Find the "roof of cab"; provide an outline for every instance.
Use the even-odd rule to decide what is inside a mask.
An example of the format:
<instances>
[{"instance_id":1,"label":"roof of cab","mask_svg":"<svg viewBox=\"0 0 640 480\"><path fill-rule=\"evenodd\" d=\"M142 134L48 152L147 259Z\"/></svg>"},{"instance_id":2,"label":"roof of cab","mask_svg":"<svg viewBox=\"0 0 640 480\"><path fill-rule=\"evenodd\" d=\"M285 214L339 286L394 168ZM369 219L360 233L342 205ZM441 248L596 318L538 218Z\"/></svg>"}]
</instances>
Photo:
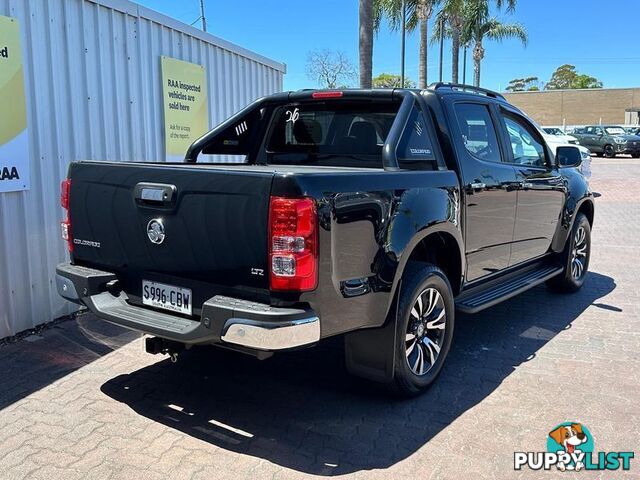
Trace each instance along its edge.
<instances>
[{"instance_id":1,"label":"roof of cab","mask_svg":"<svg viewBox=\"0 0 640 480\"><path fill-rule=\"evenodd\" d=\"M432 92L440 94L470 94L481 95L507 103L505 97L501 94L497 92L479 87L454 83L444 82L431 83L426 89L385 88L363 89L357 88L335 89L303 89L296 91L292 91L279 93L269 96L270 99L277 100L297 101L311 99L323 99L342 98L346 99L369 98L373 97L390 99L402 96L402 93L410 91L417 93L423 93Z\"/></svg>"}]
</instances>

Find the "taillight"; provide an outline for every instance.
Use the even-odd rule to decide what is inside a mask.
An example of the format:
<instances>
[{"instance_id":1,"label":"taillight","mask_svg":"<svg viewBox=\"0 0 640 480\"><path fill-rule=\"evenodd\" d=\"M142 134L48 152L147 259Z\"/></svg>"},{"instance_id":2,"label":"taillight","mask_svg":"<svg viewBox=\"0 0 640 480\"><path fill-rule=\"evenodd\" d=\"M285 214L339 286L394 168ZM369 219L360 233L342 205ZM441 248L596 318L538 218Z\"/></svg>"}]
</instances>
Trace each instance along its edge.
<instances>
[{"instance_id":1,"label":"taillight","mask_svg":"<svg viewBox=\"0 0 640 480\"><path fill-rule=\"evenodd\" d=\"M71 232L71 222L69 209L70 205L70 200L71 180L67 179L61 182L61 195L60 197L61 205L66 212L66 219L61 222L61 233L62 237L67 243L69 252L73 252L73 240Z\"/></svg>"},{"instance_id":2,"label":"taillight","mask_svg":"<svg viewBox=\"0 0 640 480\"><path fill-rule=\"evenodd\" d=\"M69 208L69 203L70 193L71 181L70 179L66 179L61 182L61 206L66 210L70 209Z\"/></svg>"},{"instance_id":3,"label":"taillight","mask_svg":"<svg viewBox=\"0 0 640 480\"><path fill-rule=\"evenodd\" d=\"M317 218L314 200L310 198L297 198L271 197L269 215L269 242L270 286L271 290L307 291L315 289L317 285L318 263Z\"/></svg>"}]
</instances>

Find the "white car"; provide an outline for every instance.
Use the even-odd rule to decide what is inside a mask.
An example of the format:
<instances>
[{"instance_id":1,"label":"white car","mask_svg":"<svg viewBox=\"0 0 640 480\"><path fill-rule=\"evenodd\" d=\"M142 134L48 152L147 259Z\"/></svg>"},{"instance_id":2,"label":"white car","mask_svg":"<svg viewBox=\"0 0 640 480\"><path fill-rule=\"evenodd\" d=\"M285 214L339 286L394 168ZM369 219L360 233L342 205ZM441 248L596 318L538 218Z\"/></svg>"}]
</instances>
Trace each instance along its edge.
<instances>
[{"instance_id":1,"label":"white car","mask_svg":"<svg viewBox=\"0 0 640 480\"><path fill-rule=\"evenodd\" d=\"M558 140L562 140L564 144L571 144L576 145L579 143L576 137L571 136L564 133L560 128L556 127L542 127L542 131L546 134L550 136L556 137Z\"/></svg>"},{"instance_id":2,"label":"white car","mask_svg":"<svg viewBox=\"0 0 640 480\"><path fill-rule=\"evenodd\" d=\"M591 154L590 150L583 146L577 144L564 141L562 137L569 137L575 139L575 137L555 135L545 133L546 129L542 129L542 135L547 143L552 149L554 153L559 146L572 146L576 147L580 150L582 159L581 170L584 176L588 181L591 175Z\"/></svg>"}]
</instances>

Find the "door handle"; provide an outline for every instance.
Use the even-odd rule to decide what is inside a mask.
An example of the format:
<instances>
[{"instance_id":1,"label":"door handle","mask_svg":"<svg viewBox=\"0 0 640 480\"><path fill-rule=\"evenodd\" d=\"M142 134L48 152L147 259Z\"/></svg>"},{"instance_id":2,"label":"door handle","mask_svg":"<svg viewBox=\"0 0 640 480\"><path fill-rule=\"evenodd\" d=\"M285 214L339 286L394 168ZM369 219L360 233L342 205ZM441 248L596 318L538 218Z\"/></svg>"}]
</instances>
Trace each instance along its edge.
<instances>
[{"instance_id":1,"label":"door handle","mask_svg":"<svg viewBox=\"0 0 640 480\"><path fill-rule=\"evenodd\" d=\"M474 182L470 184L470 187L475 190L481 190L486 188L486 184L481 182Z\"/></svg>"},{"instance_id":2,"label":"door handle","mask_svg":"<svg viewBox=\"0 0 640 480\"><path fill-rule=\"evenodd\" d=\"M139 204L156 205L168 205L172 203L176 196L177 189L175 185L154 183L142 182L136 185L133 192L135 201Z\"/></svg>"}]
</instances>

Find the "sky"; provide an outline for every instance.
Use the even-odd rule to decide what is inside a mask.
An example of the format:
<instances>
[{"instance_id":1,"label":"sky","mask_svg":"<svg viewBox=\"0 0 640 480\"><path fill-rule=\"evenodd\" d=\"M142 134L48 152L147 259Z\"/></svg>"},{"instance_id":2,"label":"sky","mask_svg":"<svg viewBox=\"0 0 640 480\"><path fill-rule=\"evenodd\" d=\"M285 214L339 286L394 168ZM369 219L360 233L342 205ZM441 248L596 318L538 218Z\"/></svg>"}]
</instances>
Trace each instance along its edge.
<instances>
[{"instance_id":1,"label":"sky","mask_svg":"<svg viewBox=\"0 0 640 480\"><path fill-rule=\"evenodd\" d=\"M507 40L501 43L485 42L485 58L482 64L481 86L502 91L511 79L536 76L546 83L557 66L567 63L575 65L578 72L594 76L603 82L606 88L640 86L640 0L519 0L515 13L495 12L500 21L522 23L528 31L529 41L525 48L518 40ZM216 0L204 0L208 32L287 65L287 73L284 78L284 90L318 87L317 83L306 75L307 56L311 50L342 50L358 68L358 0L246 0L239 2ZM400 35L383 25L374 41L373 76L383 72L400 74ZM199 18L199 0L136 0L141 4L189 24ZM418 82L418 36L414 33L407 36L406 76ZM428 53L428 82L438 81L438 45L432 45ZM451 80L451 47L446 41L444 52L444 81ZM472 83L473 71L471 56L469 52L467 70L467 83ZM352 86L358 86L356 77Z\"/></svg>"}]
</instances>

